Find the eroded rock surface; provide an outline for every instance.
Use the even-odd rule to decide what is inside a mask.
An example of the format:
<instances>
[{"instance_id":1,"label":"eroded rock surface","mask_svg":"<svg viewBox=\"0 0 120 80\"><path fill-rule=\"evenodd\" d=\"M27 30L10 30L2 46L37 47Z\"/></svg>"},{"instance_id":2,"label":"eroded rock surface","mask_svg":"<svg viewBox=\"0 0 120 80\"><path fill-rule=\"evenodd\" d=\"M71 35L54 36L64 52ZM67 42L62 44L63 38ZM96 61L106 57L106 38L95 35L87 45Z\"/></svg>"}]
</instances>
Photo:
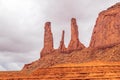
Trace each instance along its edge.
<instances>
[{"instance_id":1,"label":"eroded rock surface","mask_svg":"<svg viewBox=\"0 0 120 80\"><path fill-rule=\"evenodd\" d=\"M44 35L44 46L42 50L40 56L41 54L41 58L42 57L50 53L54 50L53 45L53 35L51 31L51 23L50 22L46 22L45 25L44 30L45 28Z\"/></svg>"},{"instance_id":2,"label":"eroded rock surface","mask_svg":"<svg viewBox=\"0 0 120 80\"><path fill-rule=\"evenodd\" d=\"M72 18L71 21L71 39L68 47L68 51L70 51L70 52L74 50L80 50L86 47L80 42L78 37L79 35L77 23L75 18Z\"/></svg>"},{"instance_id":3,"label":"eroded rock surface","mask_svg":"<svg viewBox=\"0 0 120 80\"><path fill-rule=\"evenodd\" d=\"M60 42L59 51L63 53L66 52L66 48L64 42L64 37L65 31L63 29L62 33L62 37Z\"/></svg>"},{"instance_id":4,"label":"eroded rock surface","mask_svg":"<svg viewBox=\"0 0 120 80\"><path fill-rule=\"evenodd\" d=\"M115 45L120 43L120 3L117 3L117 4L107 9L108 10L103 11L100 13L98 18L97 19L96 24L94 28L91 40L90 47L97 48L104 48L111 47Z\"/></svg>"}]
</instances>

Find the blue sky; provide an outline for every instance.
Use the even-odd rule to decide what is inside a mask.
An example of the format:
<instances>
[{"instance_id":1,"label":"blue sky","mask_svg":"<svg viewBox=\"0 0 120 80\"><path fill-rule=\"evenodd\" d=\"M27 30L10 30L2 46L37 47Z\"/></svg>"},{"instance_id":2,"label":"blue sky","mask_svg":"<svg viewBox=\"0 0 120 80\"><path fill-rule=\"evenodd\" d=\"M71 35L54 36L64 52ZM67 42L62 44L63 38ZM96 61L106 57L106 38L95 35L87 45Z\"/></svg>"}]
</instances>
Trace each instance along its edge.
<instances>
[{"instance_id":1,"label":"blue sky","mask_svg":"<svg viewBox=\"0 0 120 80\"><path fill-rule=\"evenodd\" d=\"M41 48L42 50L43 45L44 25L44 23L48 21L52 22L52 30L54 38L54 48L58 48L61 37L62 30L65 30L65 42L66 46L68 45L70 38L70 20L73 16L74 17L78 20L77 21L79 28L79 38L82 43L87 47L89 44L93 28L95 24L96 19L98 15L98 13L104 10L118 2L120 1L118 0L95 0L93 3L93 0L0 0L0 69L1 71L6 70L18 70L22 69L23 65L27 63L29 63L35 60L39 59L40 53Z\"/></svg>"}]
</instances>

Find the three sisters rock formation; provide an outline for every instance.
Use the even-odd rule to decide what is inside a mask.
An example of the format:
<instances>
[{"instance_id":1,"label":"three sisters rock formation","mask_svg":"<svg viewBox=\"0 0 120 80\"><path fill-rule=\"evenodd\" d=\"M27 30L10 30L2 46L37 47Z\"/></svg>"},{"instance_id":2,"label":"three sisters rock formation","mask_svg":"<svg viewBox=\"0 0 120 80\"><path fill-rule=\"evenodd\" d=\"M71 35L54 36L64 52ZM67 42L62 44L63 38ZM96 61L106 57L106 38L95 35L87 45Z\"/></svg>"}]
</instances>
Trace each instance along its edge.
<instances>
[{"instance_id":1,"label":"three sisters rock formation","mask_svg":"<svg viewBox=\"0 0 120 80\"><path fill-rule=\"evenodd\" d=\"M86 47L80 42L78 37L79 35L77 23L75 18L72 18L71 21L71 39L67 49L65 46L64 41L64 37L65 31L62 32L62 37L60 43L60 45L58 51L62 52L63 53L69 53L75 50L80 50ZM53 47L53 36L51 30L51 23L50 22L46 22L45 25L44 30L45 28L44 39L44 46L41 52L41 57L42 57L48 54L53 52L55 49Z\"/></svg>"}]
</instances>

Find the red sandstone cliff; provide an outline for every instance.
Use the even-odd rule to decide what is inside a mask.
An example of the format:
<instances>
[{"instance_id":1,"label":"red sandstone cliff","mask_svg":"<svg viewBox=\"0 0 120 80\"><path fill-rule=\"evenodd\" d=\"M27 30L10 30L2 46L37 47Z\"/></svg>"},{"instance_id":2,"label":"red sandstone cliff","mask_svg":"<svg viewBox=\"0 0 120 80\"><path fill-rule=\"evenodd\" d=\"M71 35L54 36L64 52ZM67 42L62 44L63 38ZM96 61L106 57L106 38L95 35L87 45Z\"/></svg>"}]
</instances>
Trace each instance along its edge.
<instances>
[{"instance_id":1,"label":"red sandstone cliff","mask_svg":"<svg viewBox=\"0 0 120 80\"><path fill-rule=\"evenodd\" d=\"M117 4L111 7L104 11L103 11L100 13L98 18L97 19L96 24L94 28L91 40L90 47L95 48L105 48L110 47L112 46L120 43L120 3L117 3Z\"/></svg>"}]
</instances>

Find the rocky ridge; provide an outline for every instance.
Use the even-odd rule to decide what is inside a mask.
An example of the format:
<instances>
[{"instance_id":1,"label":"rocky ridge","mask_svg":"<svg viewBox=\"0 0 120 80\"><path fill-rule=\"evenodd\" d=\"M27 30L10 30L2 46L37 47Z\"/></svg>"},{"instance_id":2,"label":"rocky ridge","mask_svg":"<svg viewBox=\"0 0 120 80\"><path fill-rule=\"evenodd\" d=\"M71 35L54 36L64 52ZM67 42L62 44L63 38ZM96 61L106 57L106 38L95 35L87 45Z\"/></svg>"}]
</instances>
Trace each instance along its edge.
<instances>
[{"instance_id":1,"label":"rocky ridge","mask_svg":"<svg viewBox=\"0 0 120 80\"><path fill-rule=\"evenodd\" d=\"M49 54L48 54L36 61L26 66L26 64L23 69L24 70L33 70L37 68L44 68L49 67L53 65L64 63L80 63L92 61L96 60L107 61L120 61L120 44L119 46L120 40L120 22L119 17L120 19L120 12L119 14L120 8L120 3L117 3L117 4L100 13L97 19L96 24L94 28L90 44L89 48L85 48L85 46L80 42L78 37L79 33L78 32L78 28L77 23L75 18L72 18L71 21L71 39L67 49L65 46L64 41L64 34L65 32L63 31L59 49L55 50L54 50ZM48 42L50 41L45 41ZM51 45L52 48L53 50L53 48ZM46 47L46 49L45 52L47 49ZM68 54L63 54L66 53ZM46 34L45 36L47 36ZM49 40L48 38L47 40ZM54 44L50 44L52 45Z\"/></svg>"}]
</instances>

